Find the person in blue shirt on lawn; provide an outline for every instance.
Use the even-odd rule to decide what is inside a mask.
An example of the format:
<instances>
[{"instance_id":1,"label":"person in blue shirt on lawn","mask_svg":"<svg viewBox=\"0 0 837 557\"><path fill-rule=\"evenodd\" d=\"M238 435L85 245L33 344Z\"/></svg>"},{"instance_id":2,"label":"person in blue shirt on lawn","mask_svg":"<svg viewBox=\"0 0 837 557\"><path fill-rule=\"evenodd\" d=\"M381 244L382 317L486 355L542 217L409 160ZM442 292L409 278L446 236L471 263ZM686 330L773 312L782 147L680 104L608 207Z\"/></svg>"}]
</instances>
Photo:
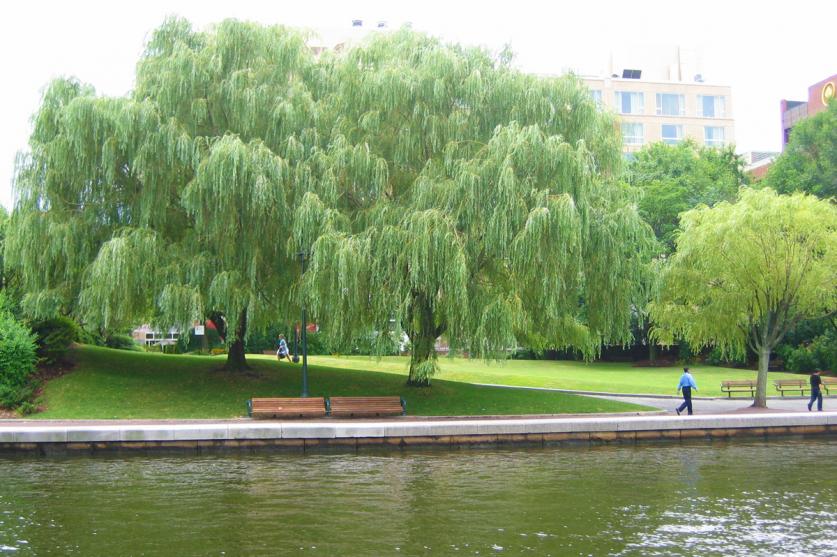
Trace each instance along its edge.
<instances>
[{"instance_id":1,"label":"person in blue shirt on lawn","mask_svg":"<svg viewBox=\"0 0 837 557\"><path fill-rule=\"evenodd\" d=\"M289 362L293 362L289 354L289 351L287 343L283 334L278 335L278 343L277 358L280 362L285 357Z\"/></svg>"},{"instance_id":2,"label":"person in blue shirt on lawn","mask_svg":"<svg viewBox=\"0 0 837 557\"><path fill-rule=\"evenodd\" d=\"M688 408L688 415L692 415L693 411L691 398L692 390L697 390L696 384L690 372L689 368L685 367L677 388L678 393L682 390L684 401L680 406L675 409L679 416L684 409Z\"/></svg>"}]
</instances>

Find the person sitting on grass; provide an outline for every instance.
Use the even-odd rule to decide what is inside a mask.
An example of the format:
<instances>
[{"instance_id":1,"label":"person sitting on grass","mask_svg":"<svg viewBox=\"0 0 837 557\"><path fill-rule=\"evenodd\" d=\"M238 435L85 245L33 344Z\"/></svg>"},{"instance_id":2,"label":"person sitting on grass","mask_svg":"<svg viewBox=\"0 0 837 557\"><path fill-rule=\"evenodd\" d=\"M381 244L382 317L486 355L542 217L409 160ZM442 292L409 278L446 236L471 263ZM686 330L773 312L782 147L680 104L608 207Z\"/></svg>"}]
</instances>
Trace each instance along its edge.
<instances>
[{"instance_id":1,"label":"person sitting on grass","mask_svg":"<svg viewBox=\"0 0 837 557\"><path fill-rule=\"evenodd\" d=\"M279 334L278 339L278 343L277 358L280 362L283 358L287 358L288 361L292 363L292 360L289 354L289 351L287 343L283 334Z\"/></svg>"}]
</instances>

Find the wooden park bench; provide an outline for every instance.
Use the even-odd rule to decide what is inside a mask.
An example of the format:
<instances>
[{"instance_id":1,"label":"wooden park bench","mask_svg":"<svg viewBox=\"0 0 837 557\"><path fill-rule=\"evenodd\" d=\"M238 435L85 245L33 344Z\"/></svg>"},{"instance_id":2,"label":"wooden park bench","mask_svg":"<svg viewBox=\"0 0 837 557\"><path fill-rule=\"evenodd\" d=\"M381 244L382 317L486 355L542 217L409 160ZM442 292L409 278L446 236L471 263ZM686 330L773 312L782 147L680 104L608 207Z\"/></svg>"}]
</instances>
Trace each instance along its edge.
<instances>
[{"instance_id":1,"label":"wooden park bench","mask_svg":"<svg viewBox=\"0 0 837 557\"><path fill-rule=\"evenodd\" d=\"M329 415L333 417L370 417L396 415L406 415L406 402L403 398L396 396L390 396L388 397L330 397L328 400Z\"/></svg>"},{"instance_id":2,"label":"wooden park bench","mask_svg":"<svg viewBox=\"0 0 837 557\"><path fill-rule=\"evenodd\" d=\"M804 379L780 380L775 380L774 382L776 389L782 393L784 397L784 391L787 390L794 392L799 391L803 396L806 391L810 392L810 381L809 377ZM820 378L822 382L821 388L825 395L830 395L830 389L837 387L837 377L824 376Z\"/></svg>"},{"instance_id":3,"label":"wooden park bench","mask_svg":"<svg viewBox=\"0 0 837 557\"><path fill-rule=\"evenodd\" d=\"M774 380L774 385L777 391L779 391L783 397L786 391L794 392L798 391L800 395L804 395L806 391L810 391L810 387L809 378L803 379L790 379Z\"/></svg>"},{"instance_id":4,"label":"wooden park bench","mask_svg":"<svg viewBox=\"0 0 837 557\"><path fill-rule=\"evenodd\" d=\"M308 398L255 398L248 400L248 415L254 418L269 418L273 417L280 418L326 417L326 406L324 397L310 397Z\"/></svg>"},{"instance_id":5,"label":"wooden park bench","mask_svg":"<svg viewBox=\"0 0 837 557\"><path fill-rule=\"evenodd\" d=\"M721 391L727 393L729 399L731 395L738 392L749 393L750 396L754 396L756 387L756 382L753 380L731 380L727 381L722 381L721 386Z\"/></svg>"}]
</instances>

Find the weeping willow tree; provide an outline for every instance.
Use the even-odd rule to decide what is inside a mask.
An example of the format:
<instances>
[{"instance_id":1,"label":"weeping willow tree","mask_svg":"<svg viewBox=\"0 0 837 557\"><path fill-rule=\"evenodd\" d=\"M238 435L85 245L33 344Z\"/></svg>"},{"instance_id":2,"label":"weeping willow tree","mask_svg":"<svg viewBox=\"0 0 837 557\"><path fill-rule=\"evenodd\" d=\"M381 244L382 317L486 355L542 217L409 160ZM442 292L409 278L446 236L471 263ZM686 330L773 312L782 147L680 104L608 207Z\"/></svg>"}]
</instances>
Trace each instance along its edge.
<instances>
[{"instance_id":1,"label":"weeping willow tree","mask_svg":"<svg viewBox=\"0 0 837 557\"><path fill-rule=\"evenodd\" d=\"M185 20L171 19L154 32L137 66L135 91L124 97L98 97L92 87L62 78L48 85L35 120L28 153L20 157L15 181L17 200L7 239L7 263L19 270L26 293L23 303L30 316L46 316L59 312L76 316L88 325L109 329L134 325L142 320L188 329L196 318L214 317L230 346L227 367L245 367L244 342L248 330L276 321L278 312L289 307L288 287L299 273L285 249L295 205L309 189L328 200L334 192L315 190L320 184L305 179L303 138L317 137L316 100L309 87L320 79L305 36L289 29L226 21L207 32L195 32Z\"/></svg>"},{"instance_id":2,"label":"weeping willow tree","mask_svg":"<svg viewBox=\"0 0 837 557\"><path fill-rule=\"evenodd\" d=\"M747 348L758 354L757 387L753 407L766 407L768 370L771 353L789 331L805 320L831 317L837 314L837 209L833 202L805 194L781 195L767 188L762 190L742 189L736 203L723 202L712 208L700 206L681 215L681 232L677 239L677 251L667 264L661 276L662 286L657 300L650 305L651 314L658 326L652 333L662 344L671 344L675 338L683 338L693 347L717 346L724 357L745 357Z\"/></svg>"},{"instance_id":3,"label":"weeping willow tree","mask_svg":"<svg viewBox=\"0 0 837 557\"><path fill-rule=\"evenodd\" d=\"M484 51L448 45L422 35L403 31L381 36L344 54L319 60L328 84L322 103L332 123L329 148L340 154L324 153L332 164L318 168L321 183L339 182L337 205L311 191L296 209L292 248L310 252L311 265L304 279L304 293L315 316L337 338L347 342L359 331L376 330L379 339L399 328L409 336L412 354L408 384L428 385L437 368L434 341L440 336L480 357L496 357L520 341L535 348L573 348L592 358L602 345L629 342L631 302L635 300L641 256L651 236L634 207L614 185L620 162L620 141L611 116L598 112L588 93L574 78L540 78L511 70L506 54L494 59Z\"/></svg>"},{"instance_id":4,"label":"weeping willow tree","mask_svg":"<svg viewBox=\"0 0 837 557\"><path fill-rule=\"evenodd\" d=\"M641 248L648 232L633 207L612 184L620 163L619 138L611 118L597 111L586 90L573 79L544 79L512 71L505 54L495 59L483 51L452 46L407 30L378 36L354 49L314 56L301 33L228 20L207 32L196 32L185 21L173 19L154 32L137 66L136 89L125 98L100 97L88 86L66 79L50 84L36 117L28 154L20 160L16 181L18 200L7 239L8 262L19 269L26 290L25 307L34 316L65 312L106 329L146 321L186 328L195 319L214 316L228 333L230 368L245 366L243 345L246 334L305 301L317 320L338 340L348 343L361 332L376 330L380 341L395 328L404 328L412 343L411 384L427 384L435 370L434 340L441 335L481 356L497 355L521 339L533 347L573 347L592 357L602 343L626 343ZM309 270L299 283L298 252L309 258Z\"/></svg>"}]
</instances>

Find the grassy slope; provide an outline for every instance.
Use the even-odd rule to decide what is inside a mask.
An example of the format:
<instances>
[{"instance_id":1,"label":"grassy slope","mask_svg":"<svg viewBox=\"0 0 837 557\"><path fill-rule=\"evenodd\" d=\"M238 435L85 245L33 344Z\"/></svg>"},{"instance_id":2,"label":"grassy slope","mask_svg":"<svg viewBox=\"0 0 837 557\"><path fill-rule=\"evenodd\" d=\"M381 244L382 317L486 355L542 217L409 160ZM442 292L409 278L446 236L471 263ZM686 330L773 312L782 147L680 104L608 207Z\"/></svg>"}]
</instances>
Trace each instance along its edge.
<instances>
[{"instance_id":1,"label":"grassy slope","mask_svg":"<svg viewBox=\"0 0 837 557\"><path fill-rule=\"evenodd\" d=\"M511 360L486 364L480 361L461 359L439 358L442 379L461 382L543 387L600 392L658 394L675 395L677 384L683 367L638 368L626 363L609 363L597 362L589 364L567 361L545 361ZM310 360L314 364L349 369L360 369L406 375L408 363L407 357L387 357L379 359L359 356L312 356ZM720 383L725 380L744 380L756 378L757 371L697 365L690 367L699 388L698 396L725 396L720 390ZM770 379L798 379L799 375L787 373L771 372ZM768 389L773 390L771 382Z\"/></svg>"},{"instance_id":2,"label":"grassy slope","mask_svg":"<svg viewBox=\"0 0 837 557\"><path fill-rule=\"evenodd\" d=\"M177 356L112 350L84 345L75 351L76 366L72 372L50 381L44 389L43 402L48 409L34 418L222 418L246 415L246 399L255 396L299 396L301 382L301 366L277 362L270 358L250 357L252 371L245 374L220 371L224 357ZM402 395L407 401L408 413L412 415L462 415L615 412L643 409L637 406L558 393L483 387L446 380L435 380L431 389L406 388L404 377L393 373L371 373L363 371L364 361L351 360L360 370L314 365L309 366L310 396L365 395Z\"/></svg>"}]
</instances>

